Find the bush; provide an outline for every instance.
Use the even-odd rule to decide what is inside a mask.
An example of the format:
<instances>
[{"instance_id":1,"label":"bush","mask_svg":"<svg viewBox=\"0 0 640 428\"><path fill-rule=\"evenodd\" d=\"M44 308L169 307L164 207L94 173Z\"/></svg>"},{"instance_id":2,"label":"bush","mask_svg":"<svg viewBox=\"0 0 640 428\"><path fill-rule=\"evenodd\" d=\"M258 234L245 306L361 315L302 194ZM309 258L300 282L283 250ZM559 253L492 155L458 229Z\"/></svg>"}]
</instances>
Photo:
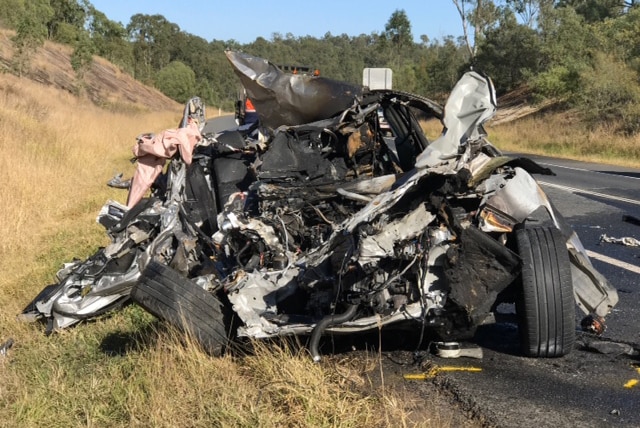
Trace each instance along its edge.
<instances>
[{"instance_id":1,"label":"bush","mask_svg":"<svg viewBox=\"0 0 640 428\"><path fill-rule=\"evenodd\" d=\"M582 72L580 77L581 89L574 98L576 107L580 110L589 124L593 126L610 125L616 130L628 134L634 134L640 132L640 90L638 73L623 62L610 55L598 52L594 57L593 68Z\"/></svg>"},{"instance_id":2,"label":"bush","mask_svg":"<svg viewBox=\"0 0 640 428\"><path fill-rule=\"evenodd\" d=\"M156 79L155 86L162 92L169 97L179 102L184 103L190 98L195 95L196 82L195 73L190 67L179 61L173 61L159 72Z\"/></svg>"},{"instance_id":3,"label":"bush","mask_svg":"<svg viewBox=\"0 0 640 428\"><path fill-rule=\"evenodd\" d=\"M566 99L576 92L578 88L580 79L580 73L576 70L563 65L559 65L532 77L531 83L533 91L536 95L548 98L553 98Z\"/></svg>"}]
</instances>

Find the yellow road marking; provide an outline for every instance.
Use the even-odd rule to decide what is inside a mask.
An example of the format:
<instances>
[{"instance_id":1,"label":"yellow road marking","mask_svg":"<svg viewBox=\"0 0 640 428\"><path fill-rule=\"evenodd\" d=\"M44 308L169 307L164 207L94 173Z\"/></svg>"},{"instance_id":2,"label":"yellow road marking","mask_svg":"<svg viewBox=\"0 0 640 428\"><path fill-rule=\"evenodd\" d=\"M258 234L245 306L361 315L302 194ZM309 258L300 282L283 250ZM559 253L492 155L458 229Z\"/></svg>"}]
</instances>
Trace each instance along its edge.
<instances>
[{"instance_id":1,"label":"yellow road marking","mask_svg":"<svg viewBox=\"0 0 640 428\"><path fill-rule=\"evenodd\" d=\"M438 373L443 372L463 371L468 372L481 372L483 368L475 367L447 366L442 366L440 367L434 367L423 373L411 374L406 374L402 377L407 380L423 380L435 377Z\"/></svg>"}]
</instances>

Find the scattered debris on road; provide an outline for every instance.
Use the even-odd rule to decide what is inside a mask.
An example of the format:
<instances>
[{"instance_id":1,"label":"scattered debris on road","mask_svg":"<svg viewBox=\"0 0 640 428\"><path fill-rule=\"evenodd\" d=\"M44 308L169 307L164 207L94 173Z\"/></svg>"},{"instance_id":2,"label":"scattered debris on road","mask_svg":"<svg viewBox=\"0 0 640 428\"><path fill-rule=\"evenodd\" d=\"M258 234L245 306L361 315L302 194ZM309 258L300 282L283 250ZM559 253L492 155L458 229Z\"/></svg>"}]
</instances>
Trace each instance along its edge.
<instances>
[{"instance_id":1,"label":"scattered debris on road","mask_svg":"<svg viewBox=\"0 0 640 428\"><path fill-rule=\"evenodd\" d=\"M459 358L464 357L482 359L483 355L482 348L476 345L470 344L461 345L459 342L435 342L435 352L438 357L445 358Z\"/></svg>"},{"instance_id":2,"label":"scattered debris on road","mask_svg":"<svg viewBox=\"0 0 640 428\"><path fill-rule=\"evenodd\" d=\"M632 237L624 237L620 238L610 237L606 234L602 234L599 239L600 242L620 244L625 246L638 247L640 246L640 240Z\"/></svg>"}]
</instances>

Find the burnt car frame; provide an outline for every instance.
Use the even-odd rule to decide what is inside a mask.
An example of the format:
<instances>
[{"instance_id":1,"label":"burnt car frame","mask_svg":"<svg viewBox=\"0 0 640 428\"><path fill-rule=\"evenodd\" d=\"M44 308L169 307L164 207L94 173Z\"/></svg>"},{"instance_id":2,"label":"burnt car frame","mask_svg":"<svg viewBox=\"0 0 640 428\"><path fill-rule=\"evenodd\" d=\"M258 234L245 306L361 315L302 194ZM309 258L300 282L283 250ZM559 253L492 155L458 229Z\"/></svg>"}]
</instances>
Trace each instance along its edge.
<instances>
[{"instance_id":1,"label":"burnt car frame","mask_svg":"<svg viewBox=\"0 0 640 428\"><path fill-rule=\"evenodd\" d=\"M483 125L497 110L492 80L476 71L467 72L453 89L444 108L425 97L392 90L374 90L322 77L287 74L267 60L228 50L227 56L261 119L255 124L214 133L200 125L203 138L194 150L192 163L175 154L149 196L130 207L108 200L98 217L112 241L89 258L68 263L57 273L57 280L33 299L21 316L48 321L48 333L96 316L132 300L156 316L193 335L210 353L218 355L237 337L262 338L308 334L311 357L320 360L319 338L325 334L348 334L392 326L435 331L443 341L470 339L478 326L495 320L496 308L502 303L516 303L522 354L534 357L558 357L572 351L576 326L575 307L601 320L617 304L617 291L594 269L579 239L531 175L553 173L530 160L505 156L488 141ZM204 124L204 107L196 97L187 104L181 126L192 120ZM435 141L427 140L418 119L435 118L443 123L443 132Z\"/></svg>"}]
</instances>

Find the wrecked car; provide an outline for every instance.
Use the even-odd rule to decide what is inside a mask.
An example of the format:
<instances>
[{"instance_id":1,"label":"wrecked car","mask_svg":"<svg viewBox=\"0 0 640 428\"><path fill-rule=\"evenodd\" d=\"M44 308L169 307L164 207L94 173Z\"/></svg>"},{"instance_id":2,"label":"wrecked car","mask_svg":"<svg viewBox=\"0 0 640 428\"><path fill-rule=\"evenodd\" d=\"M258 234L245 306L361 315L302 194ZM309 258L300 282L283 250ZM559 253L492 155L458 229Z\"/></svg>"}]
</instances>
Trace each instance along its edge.
<instances>
[{"instance_id":1,"label":"wrecked car","mask_svg":"<svg viewBox=\"0 0 640 428\"><path fill-rule=\"evenodd\" d=\"M580 241L532 176L553 173L528 159L505 156L488 141L483 125L497 111L494 88L490 78L472 70L462 76L444 107L424 97L392 90L374 90L321 77L285 73L267 60L238 52L225 52L260 117L257 124L208 133L202 103L196 98L187 103L180 129L195 125L202 134L186 158L181 150L171 151L166 170L153 179L151 194L127 205L108 200L98 216L112 242L87 259L70 262L58 272L56 283L46 287L25 309L23 317L46 321L50 333L133 301L154 315L193 335L206 350L217 356L236 339L307 335L312 358L320 360L320 338L327 334L348 334L388 327L432 331L447 342L470 339L478 326L494 321L501 303L515 304L523 354L532 357L559 357L573 350L576 304L584 314L604 318L617 302L617 292L591 264ZM435 118L443 123L443 133L430 142L418 122Z\"/></svg>"}]
</instances>

